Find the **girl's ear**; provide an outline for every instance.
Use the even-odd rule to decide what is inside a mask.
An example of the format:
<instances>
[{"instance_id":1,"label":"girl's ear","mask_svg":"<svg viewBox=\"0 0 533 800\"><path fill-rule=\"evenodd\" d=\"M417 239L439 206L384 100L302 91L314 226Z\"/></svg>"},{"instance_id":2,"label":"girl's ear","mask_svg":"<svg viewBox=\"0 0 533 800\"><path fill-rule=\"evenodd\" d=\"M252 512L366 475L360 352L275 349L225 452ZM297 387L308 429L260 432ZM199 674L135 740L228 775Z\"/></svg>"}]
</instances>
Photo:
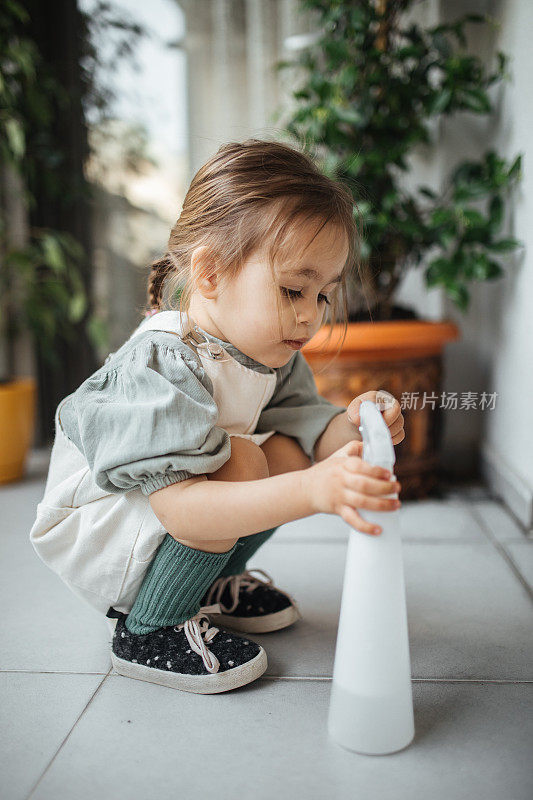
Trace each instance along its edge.
<instances>
[{"instance_id":1,"label":"girl's ear","mask_svg":"<svg viewBox=\"0 0 533 800\"><path fill-rule=\"evenodd\" d=\"M196 248L191 255L191 275L195 288L205 297L211 298L216 296L217 288L217 273L213 266L213 259L207 246L203 245Z\"/></svg>"}]
</instances>

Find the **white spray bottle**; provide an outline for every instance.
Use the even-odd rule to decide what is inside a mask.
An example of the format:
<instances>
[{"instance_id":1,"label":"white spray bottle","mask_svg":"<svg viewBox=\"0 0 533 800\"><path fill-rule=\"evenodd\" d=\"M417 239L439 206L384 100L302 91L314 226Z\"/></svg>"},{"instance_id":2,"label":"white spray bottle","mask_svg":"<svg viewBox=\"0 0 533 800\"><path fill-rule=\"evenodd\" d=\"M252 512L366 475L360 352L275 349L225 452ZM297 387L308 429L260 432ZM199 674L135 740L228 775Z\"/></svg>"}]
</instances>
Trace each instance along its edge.
<instances>
[{"instance_id":1,"label":"white spray bottle","mask_svg":"<svg viewBox=\"0 0 533 800\"><path fill-rule=\"evenodd\" d=\"M328 719L329 735L343 747L363 754L376 755L392 753L405 748L414 738L414 723L404 575L398 510L381 512L357 509L364 519L383 528L378 536L351 529L349 537ZM395 454L389 430L378 407L388 402L379 398L380 392L376 398L378 404L364 400L359 408L363 443L363 460L373 465L378 465L393 472ZM393 494L380 497L397 497Z\"/></svg>"}]
</instances>

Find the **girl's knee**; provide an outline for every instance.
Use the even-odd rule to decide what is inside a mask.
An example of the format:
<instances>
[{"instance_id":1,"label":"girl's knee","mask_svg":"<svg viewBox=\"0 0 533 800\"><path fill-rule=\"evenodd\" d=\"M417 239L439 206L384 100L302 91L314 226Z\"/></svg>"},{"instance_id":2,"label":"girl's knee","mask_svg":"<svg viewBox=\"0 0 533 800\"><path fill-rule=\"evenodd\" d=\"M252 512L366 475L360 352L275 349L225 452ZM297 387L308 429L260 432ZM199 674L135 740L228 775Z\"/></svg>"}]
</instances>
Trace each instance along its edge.
<instances>
[{"instance_id":1,"label":"girl's knee","mask_svg":"<svg viewBox=\"0 0 533 800\"><path fill-rule=\"evenodd\" d=\"M270 476L292 471L306 469L311 466L311 461L300 445L297 440L284 434L276 433L264 442L262 448L266 456Z\"/></svg>"},{"instance_id":2,"label":"girl's knee","mask_svg":"<svg viewBox=\"0 0 533 800\"><path fill-rule=\"evenodd\" d=\"M175 539L180 543L189 548L205 552L216 553L229 552L238 540L239 539L223 540L189 540Z\"/></svg>"},{"instance_id":3,"label":"girl's knee","mask_svg":"<svg viewBox=\"0 0 533 800\"><path fill-rule=\"evenodd\" d=\"M238 474L242 476L236 480L251 480L269 477L268 464L265 454L260 447L250 440L239 437L231 437L232 454L231 459Z\"/></svg>"},{"instance_id":4,"label":"girl's knee","mask_svg":"<svg viewBox=\"0 0 533 800\"><path fill-rule=\"evenodd\" d=\"M250 440L235 436L231 436L231 457L218 471L207 475L208 479L235 481L258 480L269 476L268 462L265 454L260 447Z\"/></svg>"}]
</instances>

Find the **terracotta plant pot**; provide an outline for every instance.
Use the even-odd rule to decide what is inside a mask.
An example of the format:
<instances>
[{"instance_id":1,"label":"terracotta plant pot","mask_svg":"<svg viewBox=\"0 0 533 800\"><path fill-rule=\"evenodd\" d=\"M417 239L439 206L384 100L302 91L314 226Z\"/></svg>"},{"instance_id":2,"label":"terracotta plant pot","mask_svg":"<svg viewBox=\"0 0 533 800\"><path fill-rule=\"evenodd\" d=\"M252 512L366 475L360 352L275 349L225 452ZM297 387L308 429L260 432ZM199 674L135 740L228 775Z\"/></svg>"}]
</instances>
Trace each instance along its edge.
<instances>
[{"instance_id":1,"label":"terracotta plant pot","mask_svg":"<svg viewBox=\"0 0 533 800\"><path fill-rule=\"evenodd\" d=\"M35 378L18 378L0 385L0 484L16 481L23 477L27 454L33 440L35 425L36 399L37 390Z\"/></svg>"},{"instance_id":2,"label":"terracotta plant pot","mask_svg":"<svg viewBox=\"0 0 533 800\"><path fill-rule=\"evenodd\" d=\"M400 403L404 420L405 439L395 447L396 458L395 473L402 486L401 499L419 499L428 495L438 483L439 471L439 453L442 434L441 384L442 376L442 353L445 343L459 337L459 330L453 322L432 322L420 320L357 322L348 324L346 338L339 356L324 370L333 357L341 340L343 325L335 325L329 345L324 344L330 328L324 325L302 351L313 372L319 393L335 404L347 406L356 396L371 390L383 389L391 393Z\"/></svg>"}]
</instances>

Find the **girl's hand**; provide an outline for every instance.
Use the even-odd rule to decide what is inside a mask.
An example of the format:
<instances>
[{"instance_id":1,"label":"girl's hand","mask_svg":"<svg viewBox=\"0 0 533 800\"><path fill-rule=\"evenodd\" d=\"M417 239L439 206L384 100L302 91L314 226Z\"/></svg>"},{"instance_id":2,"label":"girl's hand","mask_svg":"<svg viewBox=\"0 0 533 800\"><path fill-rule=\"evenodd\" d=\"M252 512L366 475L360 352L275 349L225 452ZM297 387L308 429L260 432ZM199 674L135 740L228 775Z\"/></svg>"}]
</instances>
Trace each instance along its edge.
<instances>
[{"instance_id":1,"label":"girl's hand","mask_svg":"<svg viewBox=\"0 0 533 800\"><path fill-rule=\"evenodd\" d=\"M399 501L393 498L381 498L382 495L398 493L401 489L399 482L386 477L387 470L367 463L361 457L364 443L352 440L327 458L302 471L302 480L307 497L314 513L327 513L338 514L353 528L362 532L377 535L382 531L362 518L355 507L378 511L392 511L399 507Z\"/></svg>"},{"instance_id":2,"label":"girl's hand","mask_svg":"<svg viewBox=\"0 0 533 800\"><path fill-rule=\"evenodd\" d=\"M361 423L360 419L359 408L361 404L364 400L369 400L377 404L379 400L387 402L385 409L381 409L383 418L389 429L393 445L399 444L405 438L404 425L404 420L399 403L390 393L383 390L374 390L363 393L352 400L347 408L347 415L349 420L356 425L358 430Z\"/></svg>"}]
</instances>

